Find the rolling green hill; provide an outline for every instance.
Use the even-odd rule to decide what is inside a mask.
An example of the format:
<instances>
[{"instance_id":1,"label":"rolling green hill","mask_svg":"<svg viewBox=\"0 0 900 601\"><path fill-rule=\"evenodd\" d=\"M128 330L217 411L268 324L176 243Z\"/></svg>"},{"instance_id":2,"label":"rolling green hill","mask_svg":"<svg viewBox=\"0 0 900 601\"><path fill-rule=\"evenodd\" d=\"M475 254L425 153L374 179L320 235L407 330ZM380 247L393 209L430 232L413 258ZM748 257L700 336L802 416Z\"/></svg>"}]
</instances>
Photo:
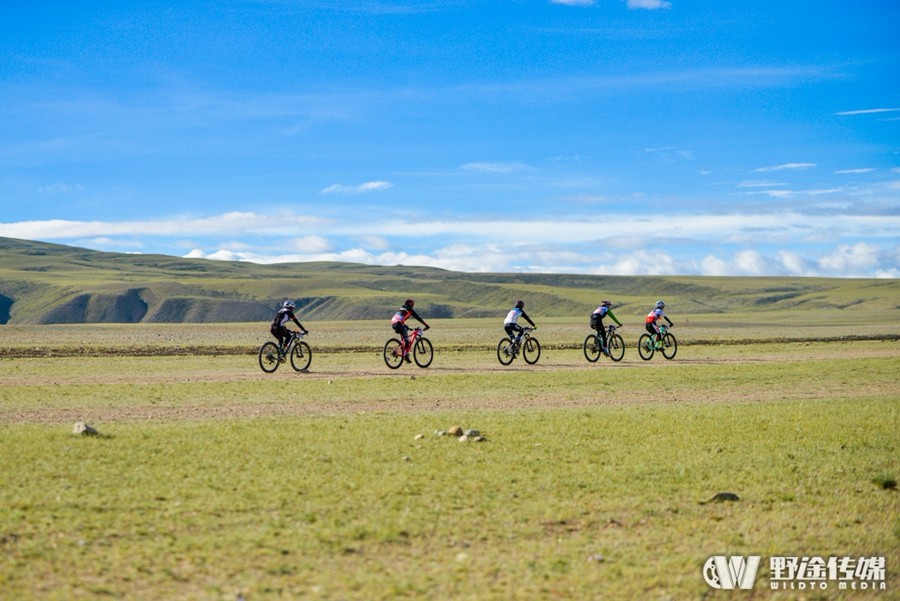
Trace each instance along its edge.
<instances>
[{"instance_id":1,"label":"rolling green hill","mask_svg":"<svg viewBox=\"0 0 900 601\"><path fill-rule=\"evenodd\" d=\"M109 323L202 323L267 321L284 298L296 299L301 320L384 319L406 297L413 296L425 318L501 316L516 298L526 298L531 315L560 317L588 315L603 297L613 299L616 312L629 315L648 311L657 298L664 298L676 315L792 310L838 310L897 311L900 306L900 281L868 279L707 277L691 276L663 277L594 276L555 274L471 274L424 267L387 267L325 262L264 265L151 255L110 253L40 242L0 238L0 324Z\"/></svg>"}]
</instances>

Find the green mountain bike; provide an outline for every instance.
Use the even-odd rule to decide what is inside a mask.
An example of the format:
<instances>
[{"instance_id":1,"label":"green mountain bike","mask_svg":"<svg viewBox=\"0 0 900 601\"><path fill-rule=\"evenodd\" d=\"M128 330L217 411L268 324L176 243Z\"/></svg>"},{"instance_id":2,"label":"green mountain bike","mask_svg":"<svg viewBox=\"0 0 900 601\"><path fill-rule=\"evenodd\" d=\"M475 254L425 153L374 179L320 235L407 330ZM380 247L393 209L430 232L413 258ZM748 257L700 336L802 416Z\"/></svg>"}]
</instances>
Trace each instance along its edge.
<instances>
[{"instance_id":1,"label":"green mountain bike","mask_svg":"<svg viewBox=\"0 0 900 601\"><path fill-rule=\"evenodd\" d=\"M660 351L665 358L670 360L674 358L677 352L677 339L670 333L665 325L660 325L660 341L657 341L655 336L652 336L648 333L642 334L638 343L638 350L639 354L643 360L651 360L656 351Z\"/></svg>"}]
</instances>

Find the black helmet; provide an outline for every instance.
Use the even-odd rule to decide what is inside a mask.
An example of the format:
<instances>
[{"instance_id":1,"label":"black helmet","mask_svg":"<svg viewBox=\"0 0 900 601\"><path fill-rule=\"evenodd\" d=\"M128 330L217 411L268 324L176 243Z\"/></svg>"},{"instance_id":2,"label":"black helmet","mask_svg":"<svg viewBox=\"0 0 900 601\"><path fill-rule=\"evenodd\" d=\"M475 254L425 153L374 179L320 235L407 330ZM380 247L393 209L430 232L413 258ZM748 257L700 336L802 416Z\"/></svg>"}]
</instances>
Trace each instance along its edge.
<instances>
[{"instance_id":1,"label":"black helmet","mask_svg":"<svg viewBox=\"0 0 900 601\"><path fill-rule=\"evenodd\" d=\"M524 300L520 300L522 299L516 301L515 306L517 308L524 308L525 302L524 304Z\"/></svg>"},{"instance_id":2,"label":"black helmet","mask_svg":"<svg viewBox=\"0 0 900 601\"><path fill-rule=\"evenodd\" d=\"M611 307L611 301L609 300L602 300L601 305L601 306L606 307Z\"/></svg>"},{"instance_id":3,"label":"black helmet","mask_svg":"<svg viewBox=\"0 0 900 601\"><path fill-rule=\"evenodd\" d=\"M414 300L412 299L407 299L404 304L405 308L406 307L412 308L414 305Z\"/></svg>"}]
</instances>

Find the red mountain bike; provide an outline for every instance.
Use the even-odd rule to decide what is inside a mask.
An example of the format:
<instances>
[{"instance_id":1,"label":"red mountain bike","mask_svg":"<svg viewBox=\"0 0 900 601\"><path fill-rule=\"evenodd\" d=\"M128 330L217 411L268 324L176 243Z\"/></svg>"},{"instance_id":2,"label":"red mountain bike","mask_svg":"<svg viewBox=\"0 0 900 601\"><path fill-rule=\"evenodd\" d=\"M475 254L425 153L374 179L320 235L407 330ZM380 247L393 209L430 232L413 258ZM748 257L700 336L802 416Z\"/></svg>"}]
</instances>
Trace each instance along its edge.
<instances>
[{"instance_id":1,"label":"red mountain bike","mask_svg":"<svg viewBox=\"0 0 900 601\"><path fill-rule=\"evenodd\" d=\"M392 369L398 369L402 364L407 356L411 353L414 360L417 365L422 368L427 368L432 362L434 353L432 344L428 339L424 337L422 328L417 328L409 333L409 347L404 347L402 340L396 338L392 338L387 341L384 346L383 355L384 360L387 366Z\"/></svg>"}]
</instances>

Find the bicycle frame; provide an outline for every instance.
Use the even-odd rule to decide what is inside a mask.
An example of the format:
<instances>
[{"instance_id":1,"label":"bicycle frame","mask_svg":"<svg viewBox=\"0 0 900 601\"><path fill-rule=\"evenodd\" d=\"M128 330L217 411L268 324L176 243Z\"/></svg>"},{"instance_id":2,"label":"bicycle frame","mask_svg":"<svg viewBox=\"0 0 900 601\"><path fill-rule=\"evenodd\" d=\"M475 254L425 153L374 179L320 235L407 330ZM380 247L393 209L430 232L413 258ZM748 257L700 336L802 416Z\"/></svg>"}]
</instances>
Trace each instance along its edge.
<instances>
[{"instance_id":1,"label":"bicycle frame","mask_svg":"<svg viewBox=\"0 0 900 601\"><path fill-rule=\"evenodd\" d=\"M423 330L421 327L417 327L409 333L408 339L408 343L405 345L404 352L408 353L414 346L419 337L423 336Z\"/></svg>"}]
</instances>

